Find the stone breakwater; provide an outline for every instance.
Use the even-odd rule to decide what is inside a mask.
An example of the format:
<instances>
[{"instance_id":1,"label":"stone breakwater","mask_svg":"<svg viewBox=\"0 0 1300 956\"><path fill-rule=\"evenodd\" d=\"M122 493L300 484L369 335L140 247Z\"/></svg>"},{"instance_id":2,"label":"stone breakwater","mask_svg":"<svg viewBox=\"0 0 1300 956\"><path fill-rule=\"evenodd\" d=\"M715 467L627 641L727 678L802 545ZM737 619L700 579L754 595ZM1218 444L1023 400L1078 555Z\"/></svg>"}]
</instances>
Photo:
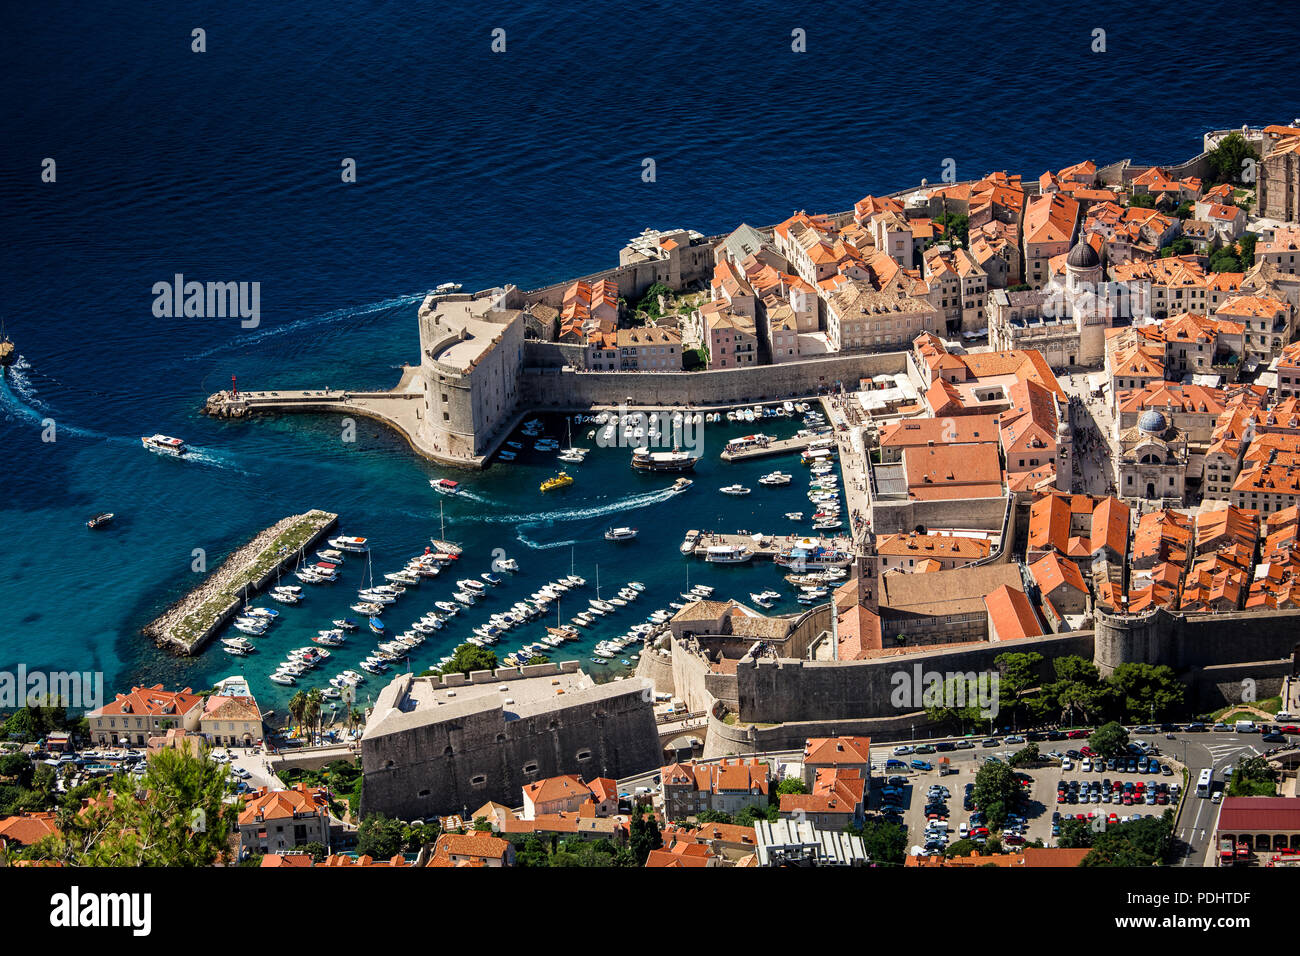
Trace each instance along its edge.
<instances>
[{"instance_id":1,"label":"stone breakwater","mask_svg":"<svg viewBox=\"0 0 1300 956\"><path fill-rule=\"evenodd\" d=\"M304 514L289 516L260 532L254 538L231 554L217 570L143 629L142 633L161 647L186 655L195 654L235 614L245 601L270 583L285 567L290 567L327 532L337 524L338 515L314 509Z\"/></svg>"}]
</instances>

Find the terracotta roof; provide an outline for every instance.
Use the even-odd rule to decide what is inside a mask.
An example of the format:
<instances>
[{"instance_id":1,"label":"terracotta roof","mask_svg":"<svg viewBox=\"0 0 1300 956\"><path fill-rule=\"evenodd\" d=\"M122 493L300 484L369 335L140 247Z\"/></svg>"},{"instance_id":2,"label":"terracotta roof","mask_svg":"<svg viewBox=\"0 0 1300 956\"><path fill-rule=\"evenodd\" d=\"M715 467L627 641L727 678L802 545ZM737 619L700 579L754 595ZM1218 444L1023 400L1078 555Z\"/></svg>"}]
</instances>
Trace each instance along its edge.
<instances>
[{"instance_id":1,"label":"terracotta roof","mask_svg":"<svg viewBox=\"0 0 1300 956\"><path fill-rule=\"evenodd\" d=\"M1001 641L1040 636L1044 633L1027 595L1021 591L1004 584L986 596L985 603L992 625Z\"/></svg>"},{"instance_id":2,"label":"terracotta roof","mask_svg":"<svg viewBox=\"0 0 1300 956\"><path fill-rule=\"evenodd\" d=\"M1300 832L1300 797L1227 797L1223 801L1217 828L1220 832L1243 832L1258 833L1272 831L1285 831Z\"/></svg>"}]
</instances>

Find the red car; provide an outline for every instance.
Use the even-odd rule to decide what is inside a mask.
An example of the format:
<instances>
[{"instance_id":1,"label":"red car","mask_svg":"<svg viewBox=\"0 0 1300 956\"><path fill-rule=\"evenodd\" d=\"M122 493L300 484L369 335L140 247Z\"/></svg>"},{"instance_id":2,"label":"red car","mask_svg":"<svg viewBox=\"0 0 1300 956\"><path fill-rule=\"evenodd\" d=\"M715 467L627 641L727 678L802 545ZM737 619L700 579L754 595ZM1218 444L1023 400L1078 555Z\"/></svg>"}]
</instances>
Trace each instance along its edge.
<instances>
[{"instance_id":1,"label":"red car","mask_svg":"<svg viewBox=\"0 0 1300 956\"><path fill-rule=\"evenodd\" d=\"M1122 798L1123 805L1128 806L1133 806L1133 797L1130 793L1125 793Z\"/></svg>"},{"instance_id":2,"label":"red car","mask_svg":"<svg viewBox=\"0 0 1300 956\"><path fill-rule=\"evenodd\" d=\"M1080 748L1080 753L1087 757L1093 757L1097 756L1097 752L1088 746L1084 746Z\"/></svg>"},{"instance_id":3,"label":"red car","mask_svg":"<svg viewBox=\"0 0 1300 956\"><path fill-rule=\"evenodd\" d=\"M1067 800L1065 791L1058 791L1056 803L1060 804L1064 804Z\"/></svg>"},{"instance_id":4,"label":"red car","mask_svg":"<svg viewBox=\"0 0 1300 956\"><path fill-rule=\"evenodd\" d=\"M1278 732L1285 734L1300 734L1300 726L1292 725L1287 725L1278 727Z\"/></svg>"},{"instance_id":5,"label":"red car","mask_svg":"<svg viewBox=\"0 0 1300 956\"><path fill-rule=\"evenodd\" d=\"M1082 730L1075 730L1067 733L1067 739L1076 739L1087 738L1091 735L1088 731Z\"/></svg>"}]
</instances>

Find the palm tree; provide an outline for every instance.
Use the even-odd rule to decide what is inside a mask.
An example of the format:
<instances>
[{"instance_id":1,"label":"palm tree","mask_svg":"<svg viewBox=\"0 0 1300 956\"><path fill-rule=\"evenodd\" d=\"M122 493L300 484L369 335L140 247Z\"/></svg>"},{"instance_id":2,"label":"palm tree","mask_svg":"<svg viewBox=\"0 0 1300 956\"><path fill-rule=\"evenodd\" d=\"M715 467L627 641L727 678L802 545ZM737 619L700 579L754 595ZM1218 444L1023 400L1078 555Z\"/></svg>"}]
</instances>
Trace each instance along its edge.
<instances>
[{"instance_id":1,"label":"palm tree","mask_svg":"<svg viewBox=\"0 0 1300 956\"><path fill-rule=\"evenodd\" d=\"M309 728L318 728L322 713L322 694L319 688L313 688L308 692L304 712L304 720Z\"/></svg>"},{"instance_id":2,"label":"palm tree","mask_svg":"<svg viewBox=\"0 0 1300 956\"><path fill-rule=\"evenodd\" d=\"M348 731L350 733L365 722L365 714L360 708L351 708L347 716Z\"/></svg>"},{"instance_id":3,"label":"palm tree","mask_svg":"<svg viewBox=\"0 0 1300 956\"><path fill-rule=\"evenodd\" d=\"M289 712L297 726L301 729L307 705L307 696L304 692L300 690L293 695L288 705Z\"/></svg>"}]
</instances>

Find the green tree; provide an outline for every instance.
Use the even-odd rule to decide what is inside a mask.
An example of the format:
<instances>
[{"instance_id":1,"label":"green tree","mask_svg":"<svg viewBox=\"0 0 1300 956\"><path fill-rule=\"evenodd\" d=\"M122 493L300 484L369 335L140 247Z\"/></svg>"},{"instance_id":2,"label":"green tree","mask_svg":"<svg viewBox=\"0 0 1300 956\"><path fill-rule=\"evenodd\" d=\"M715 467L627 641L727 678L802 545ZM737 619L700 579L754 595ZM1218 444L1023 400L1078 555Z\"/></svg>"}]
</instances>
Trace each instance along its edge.
<instances>
[{"instance_id":1,"label":"green tree","mask_svg":"<svg viewBox=\"0 0 1300 956\"><path fill-rule=\"evenodd\" d=\"M84 812L64 814L62 836L47 838L30 850L29 859L57 859L74 866L133 866L206 867L228 857L228 842L236 824L237 804L226 800L233 795L227 769L202 754L194 756L183 750L167 748L151 756L141 778L119 773Z\"/></svg>"},{"instance_id":2,"label":"green tree","mask_svg":"<svg viewBox=\"0 0 1300 956\"><path fill-rule=\"evenodd\" d=\"M1018 767L1035 765L1040 759L1040 751L1037 743L1031 742L1024 747L1014 752L1008 762L1009 766L1014 768Z\"/></svg>"},{"instance_id":3,"label":"green tree","mask_svg":"<svg viewBox=\"0 0 1300 956\"><path fill-rule=\"evenodd\" d=\"M862 838L866 854L873 863L901 865L905 861L908 845L907 830L905 826L879 819L867 819L860 828L851 826L846 828L847 832L854 833Z\"/></svg>"},{"instance_id":4,"label":"green tree","mask_svg":"<svg viewBox=\"0 0 1300 956\"><path fill-rule=\"evenodd\" d=\"M650 852L662 848L663 843L657 820L652 816L644 814L644 807L638 806L631 821L629 831L629 848L637 866L644 866Z\"/></svg>"},{"instance_id":5,"label":"green tree","mask_svg":"<svg viewBox=\"0 0 1300 956\"><path fill-rule=\"evenodd\" d=\"M298 846L298 849L311 856L314 863L320 863L326 858L327 852L324 845L316 841L312 841Z\"/></svg>"},{"instance_id":6,"label":"green tree","mask_svg":"<svg viewBox=\"0 0 1300 956\"><path fill-rule=\"evenodd\" d=\"M1126 662L1116 667L1108 682L1112 688L1124 716L1137 720L1158 719L1182 709L1185 698L1185 686L1178 680L1174 671L1168 665L1154 665L1137 662Z\"/></svg>"},{"instance_id":7,"label":"green tree","mask_svg":"<svg viewBox=\"0 0 1300 956\"><path fill-rule=\"evenodd\" d=\"M795 777L784 777L778 785L776 791L778 796L783 795L801 795L807 793L807 788L802 779Z\"/></svg>"},{"instance_id":8,"label":"green tree","mask_svg":"<svg viewBox=\"0 0 1300 956\"><path fill-rule=\"evenodd\" d=\"M1148 193L1133 195L1130 199L1128 205L1131 207L1146 208L1150 209L1155 207L1155 200L1153 196Z\"/></svg>"},{"instance_id":9,"label":"green tree","mask_svg":"<svg viewBox=\"0 0 1300 956\"><path fill-rule=\"evenodd\" d=\"M467 674L473 671L495 669L498 663L496 654L489 650L467 643L458 646L452 656L452 660L441 667L441 673L462 673Z\"/></svg>"},{"instance_id":10,"label":"green tree","mask_svg":"<svg viewBox=\"0 0 1300 956\"><path fill-rule=\"evenodd\" d=\"M1223 138L1217 146L1209 152L1207 157L1212 174L1212 185L1228 182L1241 183L1246 158L1258 160L1258 154L1239 132L1233 132Z\"/></svg>"},{"instance_id":11,"label":"green tree","mask_svg":"<svg viewBox=\"0 0 1300 956\"><path fill-rule=\"evenodd\" d=\"M968 244L969 217L963 214L953 213L944 213L934 218L934 223L942 227L942 234L935 240L930 244L938 243L949 244L955 248L958 244L964 247Z\"/></svg>"},{"instance_id":12,"label":"green tree","mask_svg":"<svg viewBox=\"0 0 1300 956\"><path fill-rule=\"evenodd\" d=\"M1228 796L1275 796L1277 792L1276 777L1265 758L1258 756L1248 758L1244 757L1239 759L1231 776L1228 788Z\"/></svg>"},{"instance_id":13,"label":"green tree","mask_svg":"<svg viewBox=\"0 0 1300 956\"><path fill-rule=\"evenodd\" d=\"M986 815L990 828L1000 827L1013 807L1020 793L1020 784L1012 768L1006 764L991 761L983 764L976 774L974 789L972 795L975 803Z\"/></svg>"},{"instance_id":14,"label":"green tree","mask_svg":"<svg viewBox=\"0 0 1300 956\"><path fill-rule=\"evenodd\" d=\"M291 698L288 705L288 710L293 720L295 726L301 731L307 708L307 695L304 691L298 690Z\"/></svg>"},{"instance_id":15,"label":"green tree","mask_svg":"<svg viewBox=\"0 0 1300 956\"><path fill-rule=\"evenodd\" d=\"M1071 655L1053 660L1057 680L1043 687L1041 708L1044 716L1053 715L1067 726L1081 721L1089 722L1108 707L1111 697L1111 691L1102 680L1096 666L1090 661L1081 657Z\"/></svg>"},{"instance_id":16,"label":"green tree","mask_svg":"<svg viewBox=\"0 0 1300 956\"><path fill-rule=\"evenodd\" d=\"M1109 825L1101 833L1094 833L1091 849L1081 865L1088 867L1151 867L1163 862L1170 849L1172 829L1172 812L1167 812L1161 817L1144 817L1139 820Z\"/></svg>"},{"instance_id":17,"label":"green tree","mask_svg":"<svg viewBox=\"0 0 1300 956\"><path fill-rule=\"evenodd\" d=\"M1109 722L1094 730L1089 739L1089 745L1103 757L1115 757L1126 753L1129 740L1129 735L1126 729L1117 722Z\"/></svg>"},{"instance_id":18,"label":"green tree","mask_svg":"<svg viewBox=\"0 0 1300 956\"><path fill-rule=\"evenodd\" d=\"M366 817L359 826L357 848L359 854L368 855L376 859L389 859L401 852L406 842L407 825L401 821L376 813Z\"/></svg>"},{"instance_id":19,"label":"green tree","mask_svg":"<svg viewBox=\"0 0 1300 956\"><path fill-rule=\"evenodd\" d=\"M1255 251L1259 237L1252 233L1247 233L1242 235L1238 242L1239 253L1238 258L1243 271L1247 271L1253 266L1255 259Z\"/></svg>"},{"instance_id":20,"label":"green tree","mask_svg":"<svg viewBox=\"0 0 1300 956\"><path fill-rule=\"evenodd\" d=\"M1093 830L1087 821L1070 818L1061 822L1059 835L1057 839L1058 846L1064 848L1091 848L1093 841Z\"/></svg>"},{"instance_id":21,"label":"green tree","mask_svg":"<svg viewBox=\"0 0 1300 956\"><path fill-rule=\"evenodd\" d=\"M1021 696L1038 683L1038 670L1044 659L1041 654L1034 652L1007 652L997 656L994 662L999 668L1000 676L999 683L1000 709L1013 717L1019 715L1023 708Z\"/></svg>"}]
</instances>

